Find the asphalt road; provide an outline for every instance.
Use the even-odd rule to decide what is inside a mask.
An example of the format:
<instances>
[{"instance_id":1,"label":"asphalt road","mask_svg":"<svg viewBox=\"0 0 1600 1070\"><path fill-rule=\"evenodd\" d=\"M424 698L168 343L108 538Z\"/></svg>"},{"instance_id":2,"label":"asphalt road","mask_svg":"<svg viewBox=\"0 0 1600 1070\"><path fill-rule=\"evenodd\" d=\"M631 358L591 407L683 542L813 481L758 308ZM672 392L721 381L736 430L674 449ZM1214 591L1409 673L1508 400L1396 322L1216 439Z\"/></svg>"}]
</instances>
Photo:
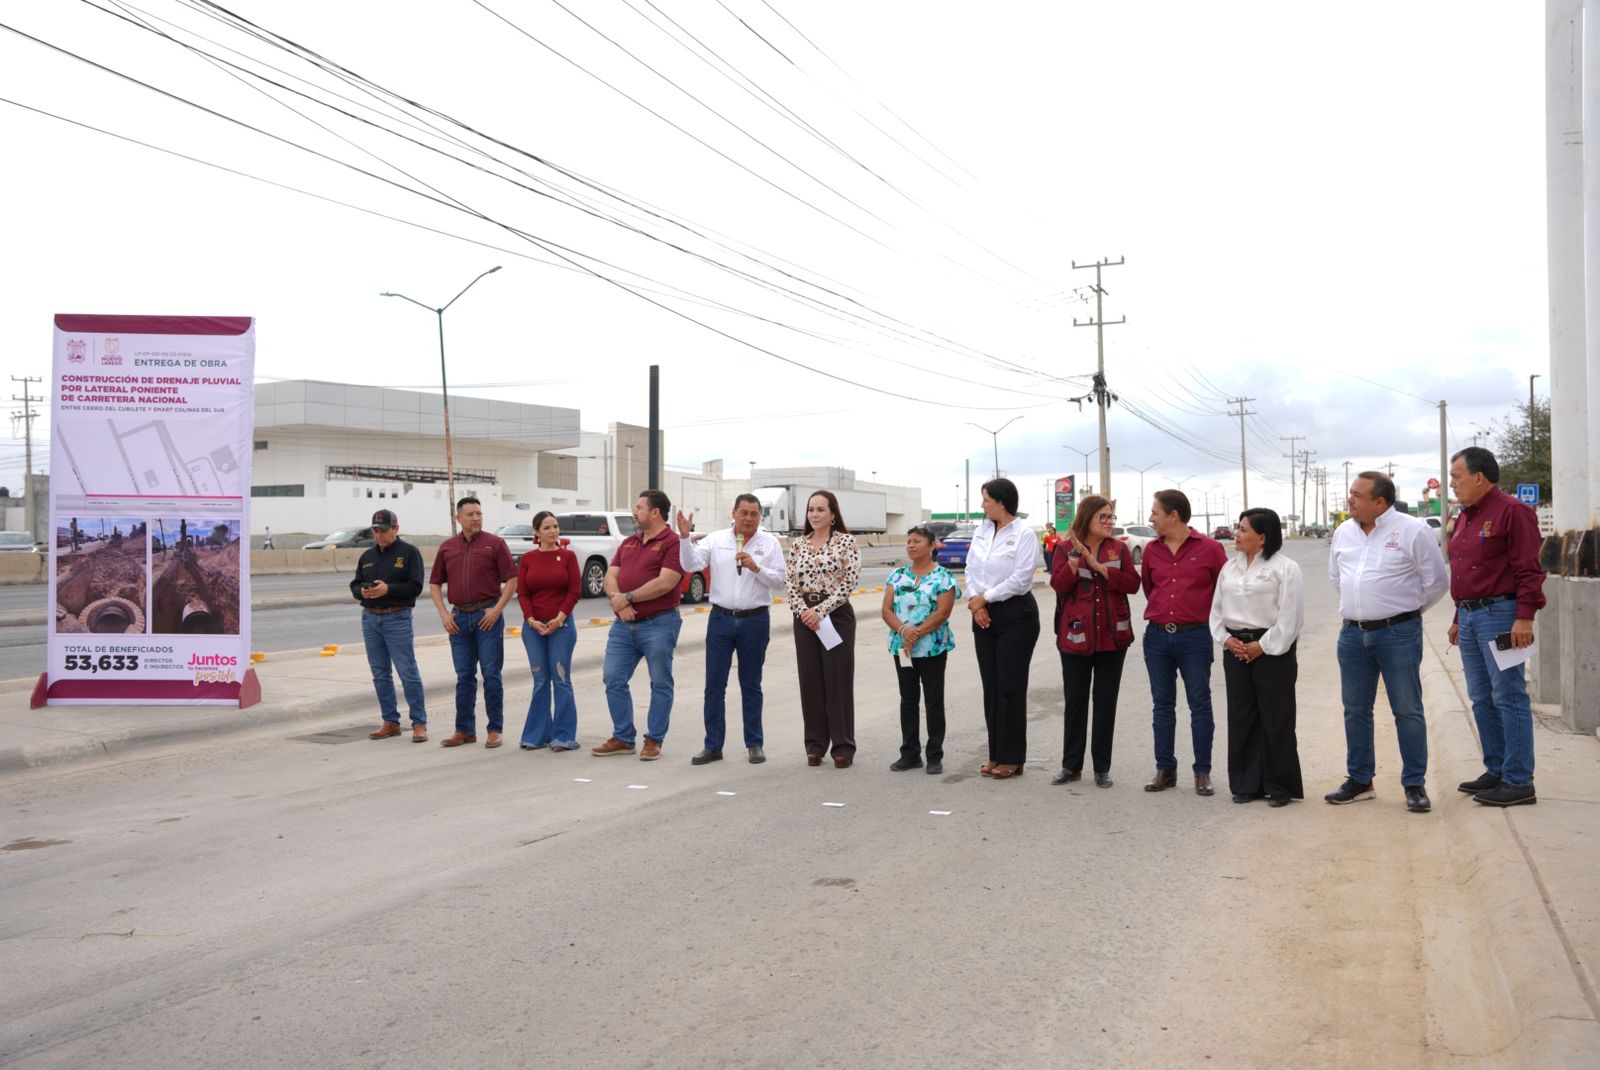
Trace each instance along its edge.
<instances>
[{"instance_id":1,"label":"asphalt road","mask_svg":"<svg viewBox=\"0 0 1600 1070\"><path fill-rule=\"evenodd\" d=\"M864 619L857 647L858 765L849 771L803 764L791 644L774 642L767 661L767 765L735 760L695 768L703 658L680 657L675 718L662 762L365 740L371 710L348 710L344 743L313 743L280 730L0 779L8 842L0 853L0 1063L24 1067L612 1067L1235 1066L1413 1065L1430 1062L1424 948L1443 947L1451 929L1426 933L1423 863L1439 819L1403 812L1392 739L1380 730L1380 801L1355 807L1232 805L1221 777L1216 797L1138 790L1150 770L1149 690L1136 645L1124 673L1111 789L1047 783L1060 749L1060 674L1047 631L1033 658L1029 776L998 783L974 775L985 749L970 638L962 632L949 668L947 774L888 773L900 736L882 624ZM1316 580L1323 547L1294 545L1306 565L1310 626L1301 643L1301 751L1309 794L1335 786L1342 770L1330 592ZM581 739L593 744L609 731L595 668L577 673ZM1179 761L1189 764L1188 732L1179 728Z\"/></svg>"}]
</instances>

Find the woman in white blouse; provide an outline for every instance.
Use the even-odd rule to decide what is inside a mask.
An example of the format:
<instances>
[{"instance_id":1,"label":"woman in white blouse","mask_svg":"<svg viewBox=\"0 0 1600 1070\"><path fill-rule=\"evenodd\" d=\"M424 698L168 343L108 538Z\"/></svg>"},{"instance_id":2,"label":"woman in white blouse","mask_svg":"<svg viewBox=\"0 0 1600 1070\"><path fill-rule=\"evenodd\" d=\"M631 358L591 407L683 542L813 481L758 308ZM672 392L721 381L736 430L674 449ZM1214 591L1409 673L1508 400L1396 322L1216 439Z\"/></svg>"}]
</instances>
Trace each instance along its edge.
<instances>
[{"instance_id":1,"label":"woman in white blouse","mask_svg":"<svg viewBox=\"0 0 1600 1070\"><path fill-rule=\"evenodd\" d=\"M1268 508L1243 511L1235 528L1237 555L1230 558L1219 575L1210 617L1212 638L1223 643L1228 712L1228 770L1232 801L1239 804L1265 797L1274 808L1287 805L1291 798L1304 798L1296 737L1296 642L1303 625L1303 578L1298 564L1280 553L1283 541L1280 516Z\"/></svg>"},{"instance_id":2,"label":"woman in white blouse","mask_svg":"<svg viewBox=\"0 0 1600 1070\"><path fill-rule=\"evenodd\" d=\"M1003 780L1022 773L1025 761L1029 665L1041 629L1038 610L1032 591L1034 573L1039 561L1040 542L1016 515L1019 501L1018 490L1011 480L997 477L982 486L982 505L986 519L974 533L965 568L965 592L973 620L974 648L982 684L985 719L988 731L988 761L979 769L983 775Z\"/></svg>"}]
</instances>

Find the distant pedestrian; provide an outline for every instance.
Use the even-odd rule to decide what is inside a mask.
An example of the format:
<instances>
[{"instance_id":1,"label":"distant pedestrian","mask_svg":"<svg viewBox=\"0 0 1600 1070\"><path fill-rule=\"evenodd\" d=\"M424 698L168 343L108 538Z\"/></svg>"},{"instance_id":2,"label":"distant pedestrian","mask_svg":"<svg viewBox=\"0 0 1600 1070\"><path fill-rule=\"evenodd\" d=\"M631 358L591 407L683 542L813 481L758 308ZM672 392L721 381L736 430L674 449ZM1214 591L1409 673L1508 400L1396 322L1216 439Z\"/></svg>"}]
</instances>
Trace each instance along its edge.
<instances>
[{"instance_id":1,"label":"distant pedestrian","mask_svg":"<svg viewBox=\"0 0 1600 1070\"><path fill-rule=\"evenodd\" d=\"M1177 682L1181 678L1191 723L1195 794L1208 797L1215 793L1211 777L1214 722L1210 684L1214 650L1209 629L1209 617L1218 577L1228 557L1225 549L1216 541L1190 527L1191 503L1179 489L1156 491L1149 519L1159 535L1145 546L1142 556L1142 588L1146 598L1143 654L1151 688L1156 773L1144 790L1156 792L1177 786L1176 725Z\"/></svg>"},{"instance_id":2,"label":"distant pedestrian","mask_svg":"<svg viewBox=\"0 0 1600 1070\"><path fill-rule=\"evenodd\" d=\"M726 733L726 693L730 671L737 656L744 742L750 764L765 763L763 719L763 668L770 637L770 607L774 595L784 589L787 571L782 548L776 537L761 528L761 504L753 494L738 494L733 506L732 525L694 539L692 521L681 510L677 515L681 567L687 575L709 568L711 610L706 633L706 678L703 703L705 731L704 748L690 759L695 766L721 760Z\"/></svg>"},{"instance_id":3,"label":"distant pedestrian","mask_svg":"<svg viewBox=\"0 0 1600 1070\"><path fill-rule=\"evenodd\" d=\"M988 760L980 769L981 774L1001 781L1023 773L1025 762L1029 665L1040 631L1039 613L1031 588L1040 553L1040 542L1018 517L1019 494L1012 480L997 477L982 486L982 507L985 518L974 533L965 568L964 587L973 623L974 648L981 680L988 741Z\"/></svg>"},{"instance_id":4,"label":"distant pedestrian","mask_svg":"<svg viewBox=\"0 0 1600 1070\"><path fill-rule=\"evenodd\" d=\"M1228 774L1232 801L1238 804L1265 797L1274 808L1304 797L1296 734L1297 641L1304 619L1303 577L1297 562L1282 554L1282 522L1274 510L1259 508L1241 512L1235 534L1236 554L1221 571L1210 615L1211 638L1223 643L1228 710Z\"/></svg>"},{"instance_id":5,"label":"distant pedestrian","mask_svg":"<svg viewBox=\"0 0 1600 1070\"><path fill-rule=\"evenodd\" d=\"M1063 541L1053 524L1046 523L1041 541L1045 571L1047 575L1053 574L1053 563L1055 551L1059 548Z\"/></svg>"},{"instance_id":6,"label":"distant pedestrian","mask_svg":"<svg viewBox=\"0 0 1600 1070\"><path fill-rule=\"evenodd\" d=\"M1535 511L1498 489L1499 465L1492 452L1472 446L1453 455L1449 484L1464 507L1450 541L1451 594L1457 611L1449 630L1449 642L1459 645L1485 766L1485 774L1458 787L1485 805L1505 806L1535 803L1533 722L1522 663L1500 670L1493 654L1501 643L1516 651L1534 643L1533 617L1545 604L1543 589L1544 573L1539 563L1540 535Z\"/></svg>"},{"instance_id":7,"label":"distant pedestrian","mask_svg":"<svg viewBox=\"0 0 1600 1070\"><path fill-rule=\"evenodd\" d=\"M1394 720L1402 760L1401 779L1409 812L1426 813L1432 808L1426 792L1427 734L1420 678L1422 651L1422 613L1441 599L1450 586L1437 536L1424 522L1395 508L1395 485L1385 473L1361 472L1351 484L1348 500L1349 518L1337 526L1329 548L1329 581L1339 595L1342 624L1337 643L1347 748L1347 778L1340 788L1325 795L1326 802L1342 805L1372 798L1375 769L1373 712L1379 678L1383 679Z\"/></svg>"},{"instance_id":8,"label":"distant pedestrian","mask_svg":"<svg viewBox=\"0 0 1600 1070\"><path fill-rule=\"evenodd\" d=\"M645 736L639 755L641 761L658 760L668 730L674 695L673 661L682 619L679 612L681 583L679 538L666 521L672 507L667 494L653 488L640 493L632 513L638 530L622 541L605 575L604 590L617 616L608 633L603 665L603 680L613 728L612 736L591 751L596 757L635 753L635 717L629 682L641 659L646 662L651 688Z\"/></svg>"},{"instance_id":9,"label":"distant pedestrian","mask_svg":"<svg viewBox=\"0 0 1600 1070\"><path fill-rule=\"evenodd\" d=\"M374 545L362 552L350 588L353 596L363 605L362 634L383 724L368 735L372 740L401 735L397 698L391 671L400 677L409 712L413 743L427 740L425 696L414 652L413 607L423 588L422 556L415 547L400 538L398 519L392 511L382 509L373 514Z\"/></svg>"},{"instance_id":10,"label":"distant pedestrian","mask_svg":"<svg viewBox=\"0 0 1600 1070\"><path fill-rule=\"evenodd\" d=\"M831 491L818 490L808 498L803 533L791 541L787 565L786 589L789 606L795 617L794 638L808 766L819 766L830 751L836 768L851 767L855 753L854 654L857 621L850 600L860 580L860 550L840 511L837 498ZM836 633L839 642L830 649L824 643L823 632Z\"/></svg>"},{"instance_id":11,"label":"distant pedestrian","mask_svg":"<svg viewBox=\"0 0 1600 1070\"><path fill-rule=\"evenodd\" d=\"M1134 638L1128 595L1140 589L1140 576L1125 545L1113 536L1115 503L1091 494L1081 504L1051 574L1051 584L1058 596L1054 630L1062 669L1064 697L1063 763L1051 782L1062 785L1081 779L1092 694L1093 702L1093 729L1090 750L1097 787L1110 788L1113 783L1110 773L1117 703L1126 653Z\"/></svg>"},{"instance_id":12,"label":"distant pedestrian","mask_svg":"<svg viewBox=\"0 0 1600 1070\"><path fill-rule=\"evenodd\" d=\"M899 757L889 768L897 772L923 766L923 751L919 736L919 705L925 705L927 728L926 767L928 774L942 774L943 743L946 731L944 688L947 655L956 646L948 620L955 606L958 584L952 573L932 558L936 539L930 528L920 524L909 529L906 540L908 564L894 570L886 580L881 616L889 628L888 643L899 686L902 741Z\"/></svg>"},{"instance_id":13,"label":"distant pedestrian","mask_svg":"<svg viewBox=\"0 0 1600 1070\"><path fill-rule=\"evenodd\" d=\"M515 570L507 544L496 535L483 531L483 511L478 498L470 496L458 500L456 518L460 532L439 544L430 576L430 594L449 639L457 679L455 733L440 744L446 748L476 742L476 712L477 678L481 670L487 727L486 748L497 748L502 744L504 631L503 609L516 592Z\"/></svg>"},{"instance_id":14,"label":"distant pedestrian","mask_svg":"<svg viewBox=\"0 0 1600 1070\"><path fill-rule=\"evenodd\" d=\"M578 629L573 614L581 592L580 568L575 552L561 545L559 522L551 511L541 511L532 518L535 548L522 554L518 563L517 594L524 619L521 636L531 669L532 693L519 745L525 750L548 747L554 752L577 750L577 710L570 676Z\"/></svg>"},{"instance_id":15,"label":"distant pedestrian","mask_svg":"<svg viewBox=\"0 0 1600 1070\"><path fill-rule=\"evenodd\" d=\"M272 532L269 525L265 530L265 537L263 549L267 550L271 550L275 548Z\"/></svg>"}]
</instances>

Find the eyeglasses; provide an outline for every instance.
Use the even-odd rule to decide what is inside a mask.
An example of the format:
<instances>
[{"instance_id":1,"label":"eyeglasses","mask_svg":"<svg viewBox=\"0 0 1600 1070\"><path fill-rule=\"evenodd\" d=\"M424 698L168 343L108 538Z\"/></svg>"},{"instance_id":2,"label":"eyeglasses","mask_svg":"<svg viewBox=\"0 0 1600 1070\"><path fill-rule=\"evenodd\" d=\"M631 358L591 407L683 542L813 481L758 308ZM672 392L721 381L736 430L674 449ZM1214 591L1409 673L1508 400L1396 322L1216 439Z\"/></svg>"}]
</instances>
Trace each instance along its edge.
<instances>
[{"instance_id":1,"label":"eyeglasses","mask_svg":"<svg viewBox=\"0 0 1600 1070\"><path fill-rule=\"evenodd\" d=\"M1117 516L1115 514L1105 513L1095 514L1094 520L1107 523L1113 523L1117 520Z\"/></svg>"}]
</instances>

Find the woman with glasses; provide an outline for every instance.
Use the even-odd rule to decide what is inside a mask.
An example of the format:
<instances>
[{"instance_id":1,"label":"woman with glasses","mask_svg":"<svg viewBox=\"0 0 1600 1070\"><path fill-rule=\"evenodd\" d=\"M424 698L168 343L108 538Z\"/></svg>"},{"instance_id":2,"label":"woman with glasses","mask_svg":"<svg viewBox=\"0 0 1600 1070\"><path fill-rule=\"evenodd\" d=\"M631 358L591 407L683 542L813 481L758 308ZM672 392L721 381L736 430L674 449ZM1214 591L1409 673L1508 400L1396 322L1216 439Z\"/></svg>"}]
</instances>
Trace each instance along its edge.
<instances>
[{"instance_id":1,"label":"woman with glasses","mask_svg":"<svg viewBox=\"0 0 1600 1070\"><path fill-rule=\"evenodd\" d=\"M1112 787L1110 771L1116 709L1126 651L1134 639L1128 595L1139 589L1141 579L1124 544L1113 536L1114 504L1096 494L1083 499L1052 571L1051 584L1058 596L1055 628L1062 669L1064 696L1064 737L1062 766L1051 783L1061 785L1081 779L1091 698L1093 702L1093 730L1090 748L1097 787Z\"/></svg>"},{"instance_id":2,"label":"woman with glasses","mask_svg":"<svg viewBox=\"0 0 1600 1070\"><path fill-rule=\"evenodd\" d=\"M1224 672L1227 694L1229 782L1233 803L1245 803L1264 796L1274 808L1304 797L1296 736L1297 639L1303 625L1303 578L1298 563L1280 553L1283 541L1280 517L1271 509L1259 508L1241 512L1234 542L1239 553L1229 559L1219 576L1210 616L1212 638L1224 644Z\"/></svg>"},{"instance_id":3,"label":"woman with glasses","mask_svg":"<svg viewBox=\"0 0 1600 1070\"><path fill-rule=\"evenodd\" d=\"M918 524L907 531L908 564L895 570L887 577L881 615L889 629L888 646L894 662L899 686L902 741L900 756L889 768L893 771L906 771L923 765L919 731L919 696L926 706L927 731L926 766L928 774L942 774L942 750L945 731L944 682L947 653L956 647L948 619L954 607L957 585L954 575L932 558L936 540L931 528Z\"/></svg>"},{"instance_id":4,"label":"woman with glasses","mask_svg":"<svg viewBox=\"0 0 1600 1070\"><path fill-rule=\"evenodd\" d=\"M1025 761L1029 665L1040 631L1038 608L1032 592L1033 576L1039 560L1040 542L1017 516L1019 493L1013 481L997 477L982 486L982 507L986 519L973 535L965 568L965 591L973 622L974 647L982 685L989 760L980 769L980 774L1002 781L1022 773Z\"/></svg>"}]
</instances>

